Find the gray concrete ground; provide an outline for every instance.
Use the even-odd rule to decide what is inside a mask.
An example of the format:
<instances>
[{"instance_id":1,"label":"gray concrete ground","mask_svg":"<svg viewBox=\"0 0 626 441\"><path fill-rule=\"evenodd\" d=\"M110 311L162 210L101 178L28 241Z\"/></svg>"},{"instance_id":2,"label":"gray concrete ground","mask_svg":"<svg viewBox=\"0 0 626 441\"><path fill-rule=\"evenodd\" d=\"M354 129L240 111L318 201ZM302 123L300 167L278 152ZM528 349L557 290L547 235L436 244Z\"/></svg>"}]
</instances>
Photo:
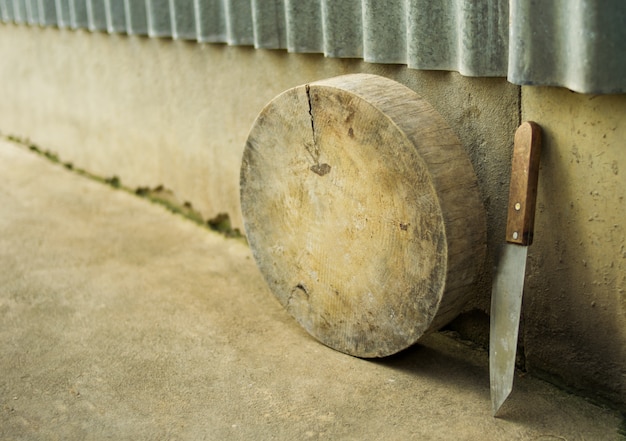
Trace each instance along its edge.
<instances>
[{"instance_id":1,"label":"gray concrete ground","mask_svg":"<svg viewBox=\"0 0 626 441\"><path fill-rule=\"evenodd\" d=\"M334 351L313 340L286 314L268 290L245 244L224 238L140 198L87 179L11 143L0 141L0 440L39 439L85 440L116 439L296 440L305 439L356 440L605 440L620 439L621 416L616 412L603 409L528 376L517 376L513 394L504 407L500 418L494 419L490 412L487 355L438 333L397 356L377 361L360 360Z\"/></svg>"}]
</instances>

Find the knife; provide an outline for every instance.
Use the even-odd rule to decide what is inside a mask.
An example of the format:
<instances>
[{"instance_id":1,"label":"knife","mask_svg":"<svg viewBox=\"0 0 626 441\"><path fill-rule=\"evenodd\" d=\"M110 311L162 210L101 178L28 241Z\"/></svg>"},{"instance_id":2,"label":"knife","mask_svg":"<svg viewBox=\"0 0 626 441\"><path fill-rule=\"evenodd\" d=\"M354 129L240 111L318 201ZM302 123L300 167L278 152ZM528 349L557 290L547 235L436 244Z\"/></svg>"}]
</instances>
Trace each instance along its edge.
<instances>
[{"instance_id":1,"label":"knife","mask_svg":"<svg viewBox=\"0 0 626 441\"><path fill-rule=\"evenodd\" d=\"M533 122L524 122L515 133L506 229L506 243L503 248L496 267L492 287L489 354L490 370L490 384L493 415L494 417L512 390L525 271L528 247L532 243L541 143L541 127Z\"/></svg>"}]
</instances>

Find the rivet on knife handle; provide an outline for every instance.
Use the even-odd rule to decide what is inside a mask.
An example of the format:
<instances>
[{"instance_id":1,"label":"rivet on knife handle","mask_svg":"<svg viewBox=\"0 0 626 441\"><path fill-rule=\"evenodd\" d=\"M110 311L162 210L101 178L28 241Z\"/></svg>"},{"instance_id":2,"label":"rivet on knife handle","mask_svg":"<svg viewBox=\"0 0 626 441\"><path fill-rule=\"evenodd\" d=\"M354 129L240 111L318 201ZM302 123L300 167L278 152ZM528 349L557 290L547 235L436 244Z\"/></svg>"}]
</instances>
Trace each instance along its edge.
<instances>
[{"instance_id":1,"label":"rivet on knife handle","mask_svg":"<svg viewBox=\"0 0 626 441\"><path fill-rule=\"evenodd\" d=\"M535 122L525 122L517 129L515 136L508 209L506 235L507 242L526 246L532 244L534 224L535 206L537 189L541 140L541 129Z\"/></svg>"}]
</instances>

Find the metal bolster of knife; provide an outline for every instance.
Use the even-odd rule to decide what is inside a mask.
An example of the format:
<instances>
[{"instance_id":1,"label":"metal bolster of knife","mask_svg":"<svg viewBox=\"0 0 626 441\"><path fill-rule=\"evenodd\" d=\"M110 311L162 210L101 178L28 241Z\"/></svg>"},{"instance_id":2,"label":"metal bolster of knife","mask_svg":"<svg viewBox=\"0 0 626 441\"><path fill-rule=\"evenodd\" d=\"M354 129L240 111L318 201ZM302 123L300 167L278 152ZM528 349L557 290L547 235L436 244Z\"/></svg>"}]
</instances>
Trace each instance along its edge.
<instances>
[{"instance_id":1,"label":"metal bolster of knife","mask_svg":"<svg viewBox=\"0 0 626 441\"><path fill-rule=\"evenodd\" d=\"M541 142L541 129L539 125L533 122L525 122L517 130L515 134L514 150L512 160L511 183L510 188L506 232L506 242L526 246L531 245L533 238L534 222Z\"/></svg>"}]
</instances>

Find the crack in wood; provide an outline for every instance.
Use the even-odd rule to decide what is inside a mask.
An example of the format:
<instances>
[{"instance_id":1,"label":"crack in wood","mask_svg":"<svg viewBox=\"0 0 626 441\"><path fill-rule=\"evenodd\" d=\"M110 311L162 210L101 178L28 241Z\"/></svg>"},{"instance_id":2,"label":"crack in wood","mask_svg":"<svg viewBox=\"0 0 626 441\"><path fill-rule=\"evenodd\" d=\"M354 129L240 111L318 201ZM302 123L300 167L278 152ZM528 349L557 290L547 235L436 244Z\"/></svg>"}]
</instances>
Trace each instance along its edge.
<instances>
[{"instance_id":1,"label":"crack in wood","mask_svg":"<svg viewBox=\"0 0 626 441\"><path fill-rule=\"evenodd\" d=\"M320 176L323 176L329 173L331 169L331 165L324 163L320 163L320 152L317 144L315 124L313 109L313 105L310 90L310 85L306 83L305 88L308 104L308 112L310 117L311 125L312 141L311 143L305 142L304 146L311 157L314 163L309 169Z\"/></svg>"},{"instance_id":2,"label":"crack in wood","mask_svg":"<svg viewBox=\"0 0 626 441\"><path fill-rule=\"evenodd\" d=\"M305 147L308 152L315 163L319 165L319 152L317 147L315 126L312 101L310 92L310 88L309 84L305 84L305 89L307 97L308 105L308 112L310 119L311 125L312 139L312 143L305 143Z\"/></svg>"}]
</instances>

